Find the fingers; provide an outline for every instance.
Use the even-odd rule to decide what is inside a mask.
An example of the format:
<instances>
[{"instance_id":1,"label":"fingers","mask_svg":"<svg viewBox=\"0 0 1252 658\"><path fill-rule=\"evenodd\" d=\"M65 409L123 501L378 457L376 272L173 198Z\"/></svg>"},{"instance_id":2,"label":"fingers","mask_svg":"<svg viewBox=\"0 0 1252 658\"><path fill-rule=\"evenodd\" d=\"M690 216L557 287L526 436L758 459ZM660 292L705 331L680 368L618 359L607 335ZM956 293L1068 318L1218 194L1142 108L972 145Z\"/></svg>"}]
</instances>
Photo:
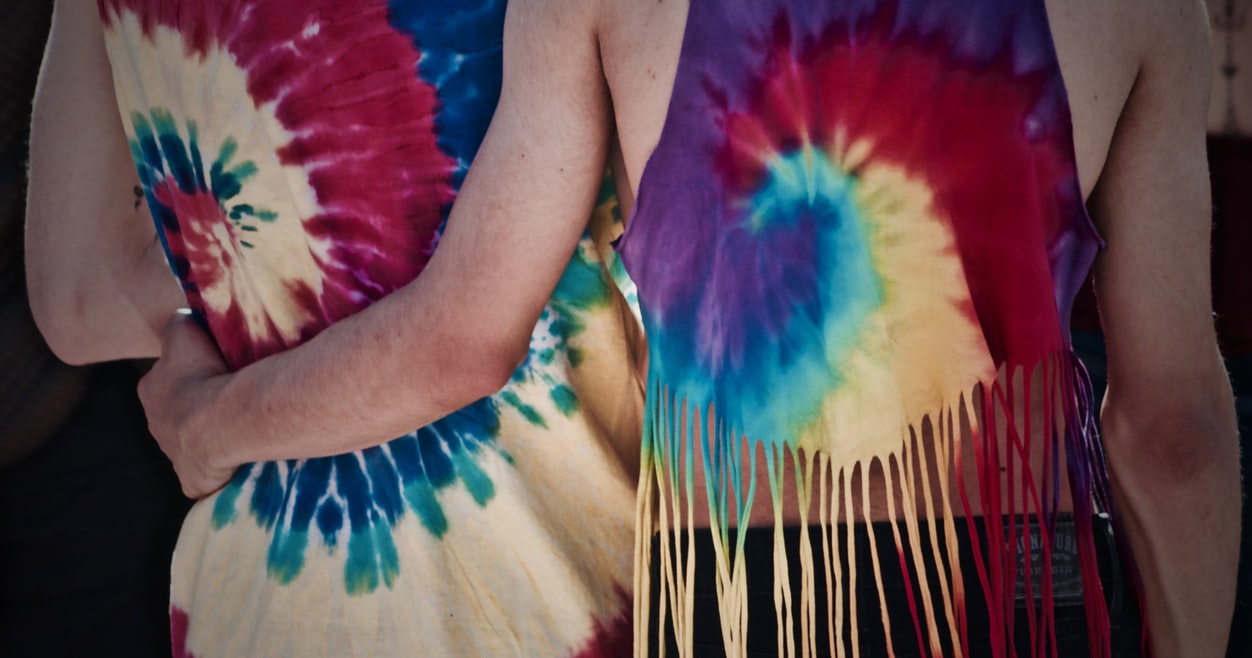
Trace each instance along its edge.
<instances>
[{"instance_id":1,"label":"fingers","mask_svg":"<svg viewBox=\"0 0 1252 658\"><path fill-rule=\"evenodd\" d=\"M229 469L218 468L209 463L204 453L205 442L213 440L204 432L206 407L212 400L212 386L207 383L228 370L215 343L187 309L181 309L170 318L161 336L161 357L139 381L137 392L148 419L149 431L174 467L184 494L190 498L200 498L219 489L228 482L232 474Z\"/></svg>"},{"instance_id":2,"label":"fingers","mask_svg":"<svg viewBox=\"0 0 1252 658\"><path fill-rule=\"evenodd\" d=\"M211 483L207 480L193 479L185 474L176 472L179 477L180 486L184 496L193 500L197 500L205 497L221 488L225 484L225 480L221 484Z\"/></svg>"}]
</instances>

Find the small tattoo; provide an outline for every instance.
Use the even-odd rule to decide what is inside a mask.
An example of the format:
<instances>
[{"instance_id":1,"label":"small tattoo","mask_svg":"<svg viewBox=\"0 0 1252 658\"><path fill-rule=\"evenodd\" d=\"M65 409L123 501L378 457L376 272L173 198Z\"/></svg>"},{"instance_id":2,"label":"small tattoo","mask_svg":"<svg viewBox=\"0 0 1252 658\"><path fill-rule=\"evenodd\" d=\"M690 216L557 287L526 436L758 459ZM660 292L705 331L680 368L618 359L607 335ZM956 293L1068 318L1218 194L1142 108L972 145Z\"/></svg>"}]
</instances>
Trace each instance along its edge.
<instances>
[{"instance_id":1,"label":"small tattoo","mask_svg":"<svg viewBox=\"0 0 1252 658\"><path fill-rule=\"evenodd\" d=\"M143 200L143 191L141 186L137 185L133 187L133 193L135 197L134 206L135 210L139 208Z\"/></svg>"}]
</instances>

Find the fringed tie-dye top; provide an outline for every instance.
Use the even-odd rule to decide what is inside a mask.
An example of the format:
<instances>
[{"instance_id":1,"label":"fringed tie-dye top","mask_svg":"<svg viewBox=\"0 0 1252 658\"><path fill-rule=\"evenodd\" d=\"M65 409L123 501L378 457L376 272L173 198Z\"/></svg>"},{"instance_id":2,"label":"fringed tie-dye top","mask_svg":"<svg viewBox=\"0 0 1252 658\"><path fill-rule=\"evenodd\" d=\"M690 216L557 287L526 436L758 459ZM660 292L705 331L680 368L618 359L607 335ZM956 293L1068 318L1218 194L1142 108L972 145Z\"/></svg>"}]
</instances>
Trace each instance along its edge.
<instances>
[{"instance_id":1,"label":"fringed tie-dye top","mask_svg":"<svg viewBox=\"0 0 1252 658\"><path fill-rule=\"evenodd\" d=\"M964 607L969 596L986 596L994 633L1011 638L1015 588L1042 602L1026 634L1052 633L1050 563L1058 514L1072 505L1093 656L1107 650L1108 620L1097 575L1091 518L1096 506L1107 510L1106 477L1092 428L1085 375L1070 350L1067 325L1071 302L1101 242L1084 209L1077 177L1067 99L1042 0L848 0L836 3L774 0L692 0L668 116L639 185L638 203L619 249L636 285L648 339L649 363L639 515L642 536L679 537L702 516L713 532L723 637L732 656L743 651L747 628L742 543L754 499L772 509L774 522L821 527L800 536L821 558L790 565L779 547L774 557L778 570L803 570L803 582L825 581L829 592L845 591L837 556L852 549L838 519L896 520L896 531L875 541L898 549L906 577L922 589L911 618L882 621L915 626L922 655L965 654ZM783 578L774 595L779 620L801 618L778 635L780 656L815 652L816 625L829 626L831 655L858 655L854 639L837 635L848 617L874 620L881 611L846 609L838 593L830 619L813 619L813 586L792 592ZM661 570L659 598L681 646L691 644L692 544L662 540L658 566L640 542L638 573ZM979 592L964 591L954 526L986 518L986 531L975 533ZM647 577L637 577L636 643L648 634ZM1033 546L1017 517L1046 540Z\"/></svg>"},{"instance_id":2,"label":"fringed tie-dye top","mask_svg":"<svg viewBox=\"0 0 1252 658\"><path fill-rule=\"evenodd\" d=\"M608 656L629 653L634 477L642 394L629 354L634 316L612 278L615 202L606 194L533 335L529 357L502 392L382 446L336 457L244 466L223 490L195 505L184 525L173 561L171 619L177 656ZM415 278L436 246L442 224L494 110L500 86L504 0L451 3L401 0L99 0L118 99L146 200L187 297L234 369L298 344Z\"/></svg>"}]
</instances>

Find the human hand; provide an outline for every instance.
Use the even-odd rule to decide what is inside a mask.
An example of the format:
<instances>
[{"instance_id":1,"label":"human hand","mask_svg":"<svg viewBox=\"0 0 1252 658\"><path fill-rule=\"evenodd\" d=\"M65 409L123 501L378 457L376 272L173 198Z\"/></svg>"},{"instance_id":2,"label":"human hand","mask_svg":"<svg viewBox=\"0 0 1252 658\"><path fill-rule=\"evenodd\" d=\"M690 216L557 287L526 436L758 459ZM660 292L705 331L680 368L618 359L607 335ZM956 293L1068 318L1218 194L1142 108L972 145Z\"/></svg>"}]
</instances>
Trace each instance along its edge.
<instances>
[{"instance_id":1,"label":"human hand","mask_svg":"<svg viewBox=\"0 0 1252 658\"><path fill-rule=\"evenodd\" d=\"M232 464L220 455L220 447L213 434L222 419L221 414L213 414L211 409L230 374L227 366L214 342L185 310L181 310L172 317L162 334L161 357L139 382L138 393L148 418L149 430L173 465L185 495L191 498L200 498L220 488L228 482L238 464Z\"/></svg>"}]
</instances>

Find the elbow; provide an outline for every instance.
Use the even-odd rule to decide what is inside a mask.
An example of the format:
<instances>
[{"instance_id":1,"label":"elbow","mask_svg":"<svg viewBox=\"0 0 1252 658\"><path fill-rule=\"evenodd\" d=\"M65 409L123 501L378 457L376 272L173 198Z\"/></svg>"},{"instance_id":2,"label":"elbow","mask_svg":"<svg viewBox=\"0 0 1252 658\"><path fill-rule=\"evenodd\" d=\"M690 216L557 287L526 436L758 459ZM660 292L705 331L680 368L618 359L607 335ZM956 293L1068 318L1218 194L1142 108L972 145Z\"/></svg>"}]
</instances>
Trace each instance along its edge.
<instances>
[{"instance_id":1,"label":"elbow","mask_svg":"<svg viewBox=\"0 0 1252 658\"><path fill-rule=\"evenodd\" d=\"M36 315L36 325L50 351L61 361L71 366L81 366L104 361L109 359L97 353L92 348L72 326L58 321L44 319L40 320L40 316Z\"/></svg>"},{"instance_id":2,"label":"elbow","mask_svg":"<svg viewBox=\"0 0 1252 658\"><path fill-rule=\"evenodd\" d=\"M518 368L526 359L529 349L529 335L522 338L505 335L479 336L462 335L457 339L445 341L439 366L442 396L441 406L448 412L463 408L483 398L496 394L510 382Z\"/></svg>"},{"instance_id":3,"label":"elbow","mask_svg":"<svg viewBox=\"0 0 1252 658\"><path fill-rule=\"evenodd\" d=\"M34 322L48 347L59 359L71 365L77 365L132 358L147 358L159 356L159 329L153 320L142 314L137 304L143 305L143 312L164 321L176 303L169 291L178 289L155 280L145 272L142 277L136 276L133 269L118 268L113 261L128 262L127 258L105 259L94 253L72 253L48 248L52 238L37 231L28 230L25 246L27 298ZM33 219L28 211L28 229L47 219ZM158 266L164 270L163 258Z\"/></svg>"},{"instance_id":4,"label":"elbow","mask_svg":"<svg viewBox=\"0 0 1252 658\"><path fill-rule=\"evenodd\" d=\"M81 329L85 321L85 291L81 290L71 265L56 257L56 253L47 247L52 238L36 228L44 225L48 218L28 207L26 220L25 261L26 296L30 312L36 327L53 354L69 365L83 365L93 361Z\"/></svg>"},{"instance_id":5,"label":"elbow","mask_svg":"<svg viewBox=\"0 0 1252 658\"><path fill-rule=\"evenodd\" d=\"M28 296L30 311L36 326L48 347L57 358L70 365L84 365L102 360L92 351L90 342L85 340L81 328L84 322L83 301L77 293L71 290L55 291L58 287L28 268Z\"/></svg>"},{"instance_id":6,"label":"elbow","mask_svg":"<svg viewBox=\"0 0 1252 658\"><path fill-rule=\"evenodd\" d=\"M518 369L525 361L529 353L529 333L523 337L511 336L498 336L488 341L489 345L478 353L473 369L473 400L495 394L505 387L512 379Z\"/></svg>"}]
</instances>

